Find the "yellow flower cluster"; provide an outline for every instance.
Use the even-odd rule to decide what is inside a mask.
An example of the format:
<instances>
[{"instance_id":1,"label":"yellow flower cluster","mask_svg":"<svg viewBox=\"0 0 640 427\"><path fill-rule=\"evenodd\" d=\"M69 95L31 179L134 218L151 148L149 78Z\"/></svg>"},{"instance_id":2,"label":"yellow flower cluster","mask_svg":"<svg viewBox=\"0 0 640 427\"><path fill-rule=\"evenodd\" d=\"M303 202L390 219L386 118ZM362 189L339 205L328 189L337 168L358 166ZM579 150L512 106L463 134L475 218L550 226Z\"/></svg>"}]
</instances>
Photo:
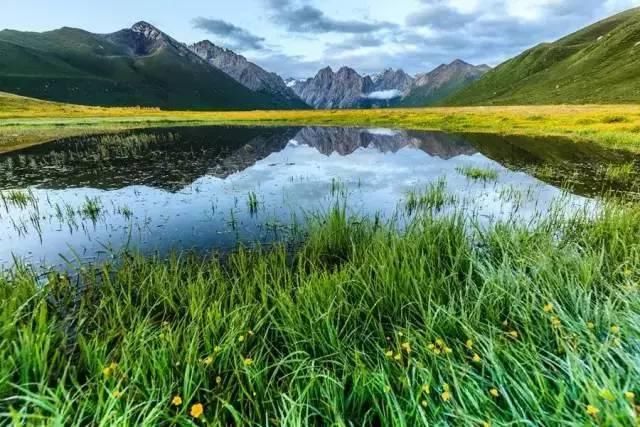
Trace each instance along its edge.
<instances>
[{"instance_id":1,"label":"yellow flower cluster","mask_svg":"<svg viewBox=\"0 0 640 427\"><path fill-rule=\"evenodd\" d=\"M472 339L468 339L465 343L465 347L469 350L470 350L472 354L471 358L474 363L480 363L482 359L480 355L476 352L472 351L474 347L474 343Z\"/></svg>"},{"instance_id":2,"label":"yellow flower cluster","mask_svg":"<svg viewBox=\"0 0 640 427\"><path fill-rule=\"evenodd\" d=\"M439 338L434 341L434 343L430 343L427 347L431 352L437 355L444 354L448 354L452 353L453 350L449 347L447 345L441 338Z\"/></svg>"},{"instance_id":3,"label":"yellow flower cluster","mask_svg":"<svg viewBox=\"0 0 640 427\"><path fill-rule=\"evenodd\" d=\"M196 403L191 406L189 413L191 417L195 418L199 418L203 415L204 411L204 407L202 403ZM183 405L183 398L179 395L174 395L171 401L171 405L177 408Z\"/></svg>"},{"instance_id":4,"label":"yellow flower cluster","mask_svg":"<svg viewBox=\"0 0 640 427\"><path fill-rule=\"evenodd\" d=\"M449 384L445 383L442 387L443 391L441 394L441 397L443 401L447 402L451 400L452 399L452 395Z\"/></svg>"},{"instance_id":5,"label":"yellow flower cluster","mask_svg":"<svg viewBox=\"0 0 640 427\"><path fill-rule=\"evenodd\" d=\"M116 371L118 367L118 363L112 362L107 366L103 368L102 372L104 377L106 378L110 378Z\"/></svg>"}]
</instances>

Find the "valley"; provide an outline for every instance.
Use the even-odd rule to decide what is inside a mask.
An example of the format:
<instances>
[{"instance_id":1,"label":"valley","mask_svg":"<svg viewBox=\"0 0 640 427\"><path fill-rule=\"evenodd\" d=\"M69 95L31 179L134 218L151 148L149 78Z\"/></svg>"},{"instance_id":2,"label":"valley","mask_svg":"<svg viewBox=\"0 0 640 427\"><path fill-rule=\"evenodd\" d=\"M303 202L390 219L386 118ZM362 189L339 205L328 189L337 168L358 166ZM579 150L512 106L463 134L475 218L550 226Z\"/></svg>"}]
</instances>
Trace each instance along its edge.
<instances>
[{"instance_id":1,"label":"valley","mask_svg":"<svg viewBox=\"0 0 640 427\"><path fill-rule=\"evenodd\" d=\"M0 30L0 361L0 425L245 426L634 426L640 419L640 78L640 10L638 1L576 3L571 1L467 3L446 0L406 3L273 0L216 4L185 0L177 8L133 2L121 7L60 1L62 13L24 0L4 10L0 20L25 30ZM46 28L62 20L76 27Z\"/></svg>"}]
</instances>

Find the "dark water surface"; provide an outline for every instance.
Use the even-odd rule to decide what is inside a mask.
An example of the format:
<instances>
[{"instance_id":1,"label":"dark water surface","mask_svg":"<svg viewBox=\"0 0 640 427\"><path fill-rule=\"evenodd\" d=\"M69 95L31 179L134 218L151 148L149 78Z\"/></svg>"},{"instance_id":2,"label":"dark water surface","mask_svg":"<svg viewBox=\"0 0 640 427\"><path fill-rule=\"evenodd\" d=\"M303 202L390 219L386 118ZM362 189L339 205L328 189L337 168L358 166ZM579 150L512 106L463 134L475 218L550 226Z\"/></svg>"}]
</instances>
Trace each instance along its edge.
<instances>
[{"instance_id":1,"label":"dark water surface","mask_svg":"<svg viewBox=\"0 0 640 427\"><path fill-rule=\"evenodd\" d=\"M0 267L10 267L16 259L38 266L61 266L66 260L81 262L105 260L113 253L128 248L148 253L185 249L208 251L233 247L240 241L265 243L286 235L294 224L303 224L307 213L324 211L338 201L346 202L351 213L389 218L407 215L400 207L433 183L440 182L443 190L457 201L442 210L462 209L485 222L513 219L525 221L545 216L558 203L569 212L593 207L592 196L611 190L632 195L639 181L634 154L609 150L596 145L559 140L380 129L261 127L185 127L132 131L120 134L66 139L0 156ZM607 178L606 168L628 168L625 180ZM469 168L492 172L494 176L483 179L469 178ZM568 194L560 190L561 183L570 186Z\"/></svg>"}]
</instances>

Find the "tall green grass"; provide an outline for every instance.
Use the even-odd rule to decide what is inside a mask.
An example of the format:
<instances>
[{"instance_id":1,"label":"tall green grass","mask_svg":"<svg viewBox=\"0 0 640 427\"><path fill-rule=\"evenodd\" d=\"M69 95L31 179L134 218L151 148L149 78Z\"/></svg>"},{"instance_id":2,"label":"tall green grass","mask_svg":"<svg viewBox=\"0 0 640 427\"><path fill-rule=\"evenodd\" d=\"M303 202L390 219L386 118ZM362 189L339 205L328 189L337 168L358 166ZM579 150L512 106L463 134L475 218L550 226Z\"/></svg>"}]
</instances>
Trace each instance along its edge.
<instances>
[{"instance_id":1,"label":"tall green grass","mask_svg":"<svg viewBox=\"0 0 640 427\"><path fill-rule=\"evenodd\" d=\"M595 221L584 217L561 220L558 216L528 228L510 222L483 229L457 215L438 217L427 210L401 232L380 222L350 217L339 207L311 224L304 244L292 253L285 244L268 250L238 250L228 257L204 259L182 253L166 260L123 256L119 266L79 272L79 279L53 274L40 285L29 271L19 268L3 275L0 284L0 417L8 423L35 425L213 425L399 425L634 425L640 380L638 357L640 329L640 210L636 207L610 204Z\"/></svg>"}]
</instances>

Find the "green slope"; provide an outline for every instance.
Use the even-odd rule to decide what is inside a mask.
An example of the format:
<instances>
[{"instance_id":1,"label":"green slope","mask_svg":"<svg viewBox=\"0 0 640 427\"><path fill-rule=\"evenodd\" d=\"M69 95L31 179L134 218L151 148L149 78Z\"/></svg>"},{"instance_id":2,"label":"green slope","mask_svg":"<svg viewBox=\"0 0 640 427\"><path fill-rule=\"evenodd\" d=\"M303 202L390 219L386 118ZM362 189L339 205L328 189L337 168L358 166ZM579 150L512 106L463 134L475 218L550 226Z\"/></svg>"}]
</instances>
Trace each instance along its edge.
<instances>
[{"instance_id":1,"label":"green slope","mask_svg":"<svg viewBox=\"0 0 640 427\"><path fill-rule=\"evenodd\" d=\"M398 107L423 107L432 105L454 93L467 85L473 80L462 79L449 82L435 89L430 87L419 87L414 89L403 99L399 102Z\"/></svg>"},{"instance_id":2,"label":"green slope","mask_svg":"<svg viewBox=\"0 0 640 427\"><path fill-rule=\"evenodd\" d=\"M128 29L111 35L99 35L72 28L63 28L58 30L42 33L23 32L8 30L0 31L0 91L43 99L77 104L107 106L151 106L169 109L255 109L288 108L289 104L265 94L254 92L246 88L221 71L202 62L194 55L187 54L178 43L166 36L169 42L158 45L146 52L139 52L137 35Z\"/></svg>"},{"instance_id":3,"label":"green slope","mask_svg":"<svg viewBox=\"0 0 640 427\"><path fill-rule=\"evenodd\" d=\"M498 66L472 85L456 93L442 103L449 105L559 104L614 103L636 103L640 101L640 73L638 69L640 58L640 8L635 8L611 17L552 43L541 44Z\"/></svg>"}]
</instances>

